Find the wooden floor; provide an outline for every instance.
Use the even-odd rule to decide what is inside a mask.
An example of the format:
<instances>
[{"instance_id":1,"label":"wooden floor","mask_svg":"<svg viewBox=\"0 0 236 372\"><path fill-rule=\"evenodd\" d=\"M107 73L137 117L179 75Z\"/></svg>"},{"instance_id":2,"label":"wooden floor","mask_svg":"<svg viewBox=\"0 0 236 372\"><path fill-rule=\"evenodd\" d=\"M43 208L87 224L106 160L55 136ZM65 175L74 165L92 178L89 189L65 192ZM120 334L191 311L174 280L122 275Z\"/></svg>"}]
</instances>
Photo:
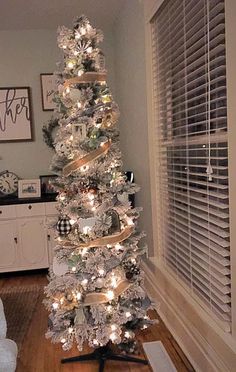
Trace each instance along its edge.
<instances>
[{"instance_id":1,"label":"wooden floor","mask_svg":"<svg viewBox=\"0 0 236 372\"><path fill-rule=\"evenodd\" d=\"M64 364L59 363L61 359L79 354L76 348L68 352L62 351L61 346L51 344L49 340L46 340L44 335L47 328L47 313L40 300L40 305L38 306L31 322L30 327L24 340L20 355L18 359L17 372L74 372L78 371L85 372L98 372L97 365L93 362L80 364L76 363ZM159 340L163 343L178 372L195 371L162 321L159 318L159 323L140 333L137 337L141 344L143 342ZM41 284L43 287L47 282L45 273L34 274L5 276L0 278L0 287L17 286L32 284ZM104 372L113 372L121 370L123 372L151 372L151 367L139 365L132 363L108 362ZM149 315L153 317L157 317L156 312ZM91 350L87 349L82 352L87 352ZM140 356L143 356L141 351Z\"/></svg>"}]
</instances>

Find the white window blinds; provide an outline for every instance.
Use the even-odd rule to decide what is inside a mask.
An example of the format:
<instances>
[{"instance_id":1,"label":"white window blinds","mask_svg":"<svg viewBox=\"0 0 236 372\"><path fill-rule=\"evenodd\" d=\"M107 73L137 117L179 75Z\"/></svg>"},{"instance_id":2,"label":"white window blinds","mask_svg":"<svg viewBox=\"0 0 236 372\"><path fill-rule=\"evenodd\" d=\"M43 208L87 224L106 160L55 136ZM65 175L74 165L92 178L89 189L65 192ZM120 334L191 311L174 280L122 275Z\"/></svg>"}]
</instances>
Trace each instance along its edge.
<instances>
[{"instance_id":1,"label":"white window blinds","mask_svg":"<svg viewBox=\"0 0 236 372\"><path fill-rule=\"evenodd\" d=\"M230 331L231 309L230 286L230 260L228 186L227 123L225 48L225 34L224 1L218 0L166 0L151 21L153 60L154 97L155 101L158 169L157 173L160 199L159 222L161 226L161 245L164 262L170 273L175 275L195 299L223 325L225 330Z\"/></svg>"}]
</instances>

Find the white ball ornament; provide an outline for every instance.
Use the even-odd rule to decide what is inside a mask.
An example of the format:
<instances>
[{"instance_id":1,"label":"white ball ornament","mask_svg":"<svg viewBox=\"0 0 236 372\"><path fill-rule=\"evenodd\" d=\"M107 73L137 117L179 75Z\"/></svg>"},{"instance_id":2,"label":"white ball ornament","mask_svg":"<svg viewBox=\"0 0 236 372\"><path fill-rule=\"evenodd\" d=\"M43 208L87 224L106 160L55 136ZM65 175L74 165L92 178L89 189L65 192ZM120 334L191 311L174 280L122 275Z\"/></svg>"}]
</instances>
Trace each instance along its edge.
<instances>
[{"instance_id":1,"label":"white ball ornament","mask_svg":"<svg viewBox=\"0 0 236 372\"><path fill-rule=\"evenodd\" d=\"M64 263L59 263L56 257L53 258L53 263L52 267L53 273L57 276L61 276L65 275L68 271L68 265Z\"/></svg>"},{"instance_id":2,"label":"white ball ornament","mask_svg":"<svg viewBox=\"0 0 236 372\"><path fill-rule=\"evenodd\" d=\"M95 282L96 287L99 288L99 289L103 287L105 282L103 278L98 278Z\"/></svg>"}]
</instances>

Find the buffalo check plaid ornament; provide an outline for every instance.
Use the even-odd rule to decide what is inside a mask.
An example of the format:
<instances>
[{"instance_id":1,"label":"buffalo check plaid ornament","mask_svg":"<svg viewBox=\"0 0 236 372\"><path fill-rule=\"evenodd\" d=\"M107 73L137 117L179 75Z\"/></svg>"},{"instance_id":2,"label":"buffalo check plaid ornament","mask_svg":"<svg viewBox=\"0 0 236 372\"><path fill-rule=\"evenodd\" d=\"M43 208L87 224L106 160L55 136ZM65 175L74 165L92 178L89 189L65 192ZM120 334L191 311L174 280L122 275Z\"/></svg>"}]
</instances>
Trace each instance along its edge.
<instances>
[{"instance_id":1,"label":"buffalo check plaid ornament","mask_svg":"<svg viewBox=\"0 0 236 372\"><path fill-rule=\"evenodd\" d=\"M59 234L59 235L64 236L69 234L71 230L71 228L70 219L67 217L61 217L57 223L57 230Z\"/></svg>"}]
</instances>

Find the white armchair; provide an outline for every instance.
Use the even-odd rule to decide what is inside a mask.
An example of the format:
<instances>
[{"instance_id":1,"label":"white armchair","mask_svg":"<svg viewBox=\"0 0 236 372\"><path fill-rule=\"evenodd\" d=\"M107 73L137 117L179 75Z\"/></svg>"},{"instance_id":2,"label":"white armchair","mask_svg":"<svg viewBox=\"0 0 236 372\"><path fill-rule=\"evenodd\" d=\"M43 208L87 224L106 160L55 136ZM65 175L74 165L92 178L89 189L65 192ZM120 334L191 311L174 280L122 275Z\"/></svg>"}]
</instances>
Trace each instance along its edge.
<instances>
[{"instance_id":1,"label":"white armchair","mask_svg":"<svg viewBox=\"0 0 236 372\"><path fill-rule=\"evenodd\" d=\"M6 338L7 325L2 302L0 298L0 372L15 372L16 367L17 353L17 347L16 343L12 340Z\"/></svg>"}]
</instances>

